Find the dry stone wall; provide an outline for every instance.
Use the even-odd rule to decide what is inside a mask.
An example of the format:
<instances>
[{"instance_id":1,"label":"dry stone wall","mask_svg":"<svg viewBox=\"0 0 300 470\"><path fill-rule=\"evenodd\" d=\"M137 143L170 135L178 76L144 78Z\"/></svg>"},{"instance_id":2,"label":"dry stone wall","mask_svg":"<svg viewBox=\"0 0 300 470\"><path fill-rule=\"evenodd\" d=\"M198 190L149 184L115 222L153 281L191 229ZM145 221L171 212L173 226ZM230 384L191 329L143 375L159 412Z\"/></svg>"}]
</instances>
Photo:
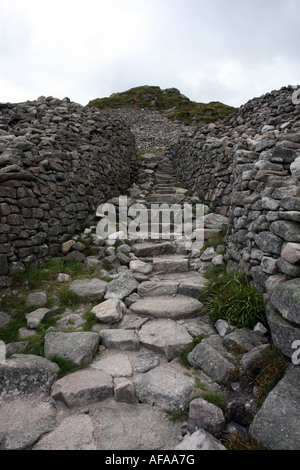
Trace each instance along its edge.
<instances>
[{"instance_id":1,"label":"dry stone wall","mask_svg":"<svg viewBox=\"0 0 300 470\"><path fill-rule=\"evenodd\" d=\"M296 90L292 87L286 87L250 101L224 121L207 125L195 131L188 130L171 149L174 165L180 171L184 183L194 190L199 190L200 199L209 200L214 211L228 217L229 221L227 237L227 257L230 262L238 265L249 272L263 291L266 287L266 283L271 276L279 276L300 277L300 182L300 106L297 99L293 99Z\"/></svg>"},{"instance_id":2,"label":"dry stone wall","mask_svg":"<svg viewBox=\"0 0 300 470\"><path fill-rule=\"evenodd\" d=\"M60 100L50 97L41 97L36 101L16 104L0 103L0 286L8 285L10 274L47 256L55 256L61 250L61 243L68 239L82 226L89 222L94 215L99 204L125 190L136 179L137 161L134 136L125 124L94 109L80 106L67 98Z\"/></svg>"},{"instance_id":3,"label":"dry stone wall","mask_svg":"<svg viewBox=\"0 0 300 470\"><path fill-rule=\"evenodd\" d=\"M188 130L170 150L174 165L179 171L186 186L199 191L199 197L210 202L212 210L229 218L226 239L226 255L229 271L237 268L245 270L259 290L266 294L268 318L274 342L286 355L291 356L293 342L300 339L299 290L300 268L300 88L288 86L250 101L222 122L206 125L195 131ZM280 289L282 301L278 298L275 294Z\"/></svg>"}]
</instances>

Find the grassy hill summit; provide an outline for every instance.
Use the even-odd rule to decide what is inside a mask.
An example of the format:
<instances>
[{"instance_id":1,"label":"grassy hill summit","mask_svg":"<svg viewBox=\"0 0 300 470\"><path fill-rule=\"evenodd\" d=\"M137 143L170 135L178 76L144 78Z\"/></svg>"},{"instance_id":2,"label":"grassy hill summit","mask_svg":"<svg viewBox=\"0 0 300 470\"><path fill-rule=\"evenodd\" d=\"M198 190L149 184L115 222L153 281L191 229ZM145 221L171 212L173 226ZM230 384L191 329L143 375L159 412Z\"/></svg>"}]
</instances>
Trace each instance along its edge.
<instances>
[{"instance_id":1,"label":"grassy hill summit","mask_svg":"<svg viewBox=\"0 0 300 470\"><path fill-rule=\"evenodd\" d=\"M197 125L198 123L211 122L224 118L234 112L236 108L229 106L217 101L206 104L192 101L181 93L177 88L170 88L163 90L158 86L139 86L123 92L113 94L109 97L96 99L89 102L88 106L96 107L101 110L106 110L122 108L146 108L156 110L161 112L171 119L178 120L190 125L192 124Z\"/></svg>"}]
</instances>

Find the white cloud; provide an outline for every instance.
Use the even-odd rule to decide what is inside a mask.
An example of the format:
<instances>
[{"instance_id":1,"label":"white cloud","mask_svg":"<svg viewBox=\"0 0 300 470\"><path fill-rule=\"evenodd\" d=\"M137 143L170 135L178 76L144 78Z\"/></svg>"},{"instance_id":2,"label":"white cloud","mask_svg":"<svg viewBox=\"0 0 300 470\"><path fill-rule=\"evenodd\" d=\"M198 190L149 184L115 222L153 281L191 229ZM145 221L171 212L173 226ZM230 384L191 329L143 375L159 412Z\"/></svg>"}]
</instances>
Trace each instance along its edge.
<instances>
[{"instance_id":1,"label":"white cloud","mask_svg":"<svg viewBox=\"0 0 300 470\"><path fill-rule=\"evenodd\" d=\"M66 97L85 105L89 100L140 85L158 85L163 88L175 86L193 100L206 102L216 100L237 106L257 95L291 83L296 84L300 74L299 52L300 32L298 21L300 10L300 0L169 0L31 0L0 0L0 85L0 101L15 101L36 98L42 94L60 97Z\"/></svg>"}]
</instances>

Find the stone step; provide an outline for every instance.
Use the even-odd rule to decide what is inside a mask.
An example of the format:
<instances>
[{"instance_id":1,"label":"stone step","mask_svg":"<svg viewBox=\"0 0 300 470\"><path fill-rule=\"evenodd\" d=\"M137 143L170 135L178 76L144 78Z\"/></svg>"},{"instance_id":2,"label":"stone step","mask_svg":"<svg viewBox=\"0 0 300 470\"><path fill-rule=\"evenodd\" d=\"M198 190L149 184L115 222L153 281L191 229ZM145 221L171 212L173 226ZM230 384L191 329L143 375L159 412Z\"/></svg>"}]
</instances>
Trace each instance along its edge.
<instances>
[{"instance_id":1,"label":"stone step","mask_svg":"<svg viewBox=\"0 0 300 470\"><path fill-rule=\"evenodd\" d=\"M161 276L156 276L149 281L142 282L138 287L137 292L141 297L146 297L168 295L172 296L178 294L187 296L197 298L200 292L208 281L200 275L195 273L187 273L187 276L181 275L177 277L173 275L166 275L166 279Z\"/></svg>"},{"instance_id":2,"label":"stone step","mask_svg":"<svg viewBox=\"0 0 300 470\"><path fill-rule=\"evenodd\" d=\"M155 256L162 255L164 254L167 246L167 244L163 243L143 243L139 244L135 244L133 247L134 254L138 257L151 257Z\"/></svg>"},{"instance_id":3,"label":"stone step","mask_svg":"<svg viewBox=\"0 0 300 470\"><path fill-rule=\"evenodd\" d=\"M148 203L152 203L165 204L163 203L172 204L176 204L182 202L185 197L184 195L175 193L176 194L166 194L152 193L147 196L147 201Z\"/></svg>"},{"instance_id":4,"label":"stone step","mask_svg":"<svg viewBox=\"0 0 300 470\"><path fill-rule=\"evenodd\" d=\"M165 257L153 257L153 269L158 273L171 273L186 272L190 270L190 259L182 255L170 255Z\"/></svg>"},{"instance_id":5,"label":"stone step","mask_svg":"<svg viewBox=\"0 0 300 470\"><path fill-rule=\"evenodd\" d=\"M172 296L154 296L146 297L132 304L130 308L132 312L138 315L164 319L180 320L181 319L192 318L200 314L202 308L202 304L197 299L181 295L176 295Z\"/></svg>"}]
</instances>

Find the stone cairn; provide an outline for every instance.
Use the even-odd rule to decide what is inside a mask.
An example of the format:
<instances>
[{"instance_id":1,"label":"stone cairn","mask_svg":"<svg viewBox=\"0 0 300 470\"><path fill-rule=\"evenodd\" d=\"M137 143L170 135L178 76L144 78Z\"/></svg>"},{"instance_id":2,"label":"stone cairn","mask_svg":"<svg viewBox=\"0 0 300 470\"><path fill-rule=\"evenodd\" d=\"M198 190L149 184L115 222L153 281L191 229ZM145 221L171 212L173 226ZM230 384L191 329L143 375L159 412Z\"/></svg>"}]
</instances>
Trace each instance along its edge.
<instances>
[{"instance_id":1,"label":"stone cairn","mask_svg":"<svg viewBox=\"0 0 300 470\"><path fill-rule=\"evenodd\" d=\"M86 267L99 266L99 275L88 279L71 279L64 273L60 273L56 282L65 282L69 290L83 299L79 308L66 310L46 333L44 341L44 356L23 354L28 339L49 312L45 306L51 294L39 291L28 294L27 304L37 308L26 316L27 326L20 331L20 341L6 346L10 356L0 366L0 449L69 450L226 450L221 440L230 438L237 432L244 436L252 435L272 449L300 449L299 404L300 400L299 369L291 364L283 378L268 396L260 410L256 405L255 390L236 382L236 369L246 370L272 344L267 332L259 323L253 330L248 328L233 329L227 322L219 321L215 324L201 314L202 305L197 296L207 281L203 276L207 264L215 266L234 259L230 255L233 246L232 227L238 228L231 212L238 206L241 219L250 205L233 205L231 199L225 212L227 186L232 184L232 196L244 191L250 196L250 190L239 184L257 181L256 192L264 191L255 177L257 168L242 146L249 140L242 122L233 126L243 114L242 108L239 115L231 117L232 122L204 126L199 131L176 124L172 129L169 121L161 115L159 128L175 136L179 128L186 133L178 142L162 153L150 150L149 146L162 147L157 134L149 139L149 126L146 133L136 126L135 137L144 151L136 161L125 138L121 146L124 153L115 152L117 162L108 157L109 164L120 166L124 172L131 168L131 174L120 174L119 188L127 177L127 205L142 204L149 212L153 204L179 204L199 202L201 164L193 170L191 161L198 162L198 158L210 158L211 174L219 174L201 186L205 199L211 185L220 183L222 170L226 182L222 187L222 200L212 197L215 212L204 214L204 239L227 229L227 254L223 256L224 246L203 251L197 242L188 244L171 235L167 237L164 222L158 223L160 236L152 238L142 233L137 239L123 238L120 231L117 245L115 237L99 240L92 225L86 228L81 239L71 230L59 240L62 256L81 261ZM0 187L15 189L14 194L1 196L3 234L7 236L2 261L5 288L9 285L8 276L15 268L32 260L18 258L21 245L12 237L19 225L8 224L7 217L12 214L25 215L18 208L16 195L20 193L24 180L27 191L33 190L36 200L44 196L43 204L58 203L53 193L40 195L31 180L16 177L22 170L21 160L11 162L3 145L0 161L17 166L7 171ZM293 318L291 340L296 337L299 302L297 296L297 278L286 274L290 279L284 278L271 297L272 311L279 315L284 306ZM231 136L236 146L226 145L225 157L240 150L244 160L238 165L254 165L244 171L254 171L252 179L242 179L242 169L227 170L219 163L222 145L230 139L219 137L216 130L226 125L233 127ZM124 136L127 128L96 111L76 108L74 120L81 119L85 129L75 128L87 138L85 127L97 115L103 129L105 118ZM123 200L110 192L113 181L106 177L105 184L109 186L104 192L101 185L94 185L102 195L98 202L108 202L120 213ZM64 358L84 368L58 379L59 368L52 357ZM224 395L225 409L210 403L202 397L204 390ZM270 109L265 105L263 114L259 105L266 97L247 106L262 124ZM84 314L90 306L98 321L90 331L83 331ZM31 238L28 234L29 247L33 249L33 261L48 256L55 238L45 243L49 250L42 255L30 244ZM87 239L100 249L97 256L84 256L84 243ZM280 123L284 130L297 128L296 108L290 103L290 127ZM185 422L172 422L167 415L186 411ZM4 118L2 127L6 140L16 140ZM262 250L262 258L254 258L253 268L261 268L263 257L278 259ZM109 151L114 132L110 129L102 144ZM178 359L189 348L189 370ZM298 185L295 175L286 175L292 188ZM249 240L264 232L280 237L265 227L263 231L258 230ZM206 337L193 348L193 339L201 335ZM153 112L143 110L144 119L154 118ZM279 204L274 212L292 212ZM264 172L263 183L275 175ZM271 221L284 220L296 224L295 219L279 218ZM269 212L261 207L260 211L266 220ZM285 189L278 179L274 189ZM131 166L122 165L123 154ZM206 142L197 142L198 131ZM33 145L25 151L34 153L37 148ZM258 137L250 132L253 146ZM276 145L279 134L274 131L273 140ZM282 97L283 102L289 94L282 90ZM297 201L298 193L287 197ZM63 197L71 197L73 187ZM4 295L17 295L7 289ZM283 238L282 246L292 242ZM3 311L1 322L8 321ZM233 353L236 348L243 352L238 355ZM128 177L136 172L134 182ZM186 188L182 187L179 169ZM46 106L47 99L42 97L41 102ZM135 125L132 113L130 126ZM287 286L292 294L287 298ZM87 171L84 176L90 185ZM32 173L29 165L25 173ZM66 145L72 146L66 136ZM288 263L297 267L297 261ZM51 115L56 113L54 106Z\"/></svg>"}]
</instances>

